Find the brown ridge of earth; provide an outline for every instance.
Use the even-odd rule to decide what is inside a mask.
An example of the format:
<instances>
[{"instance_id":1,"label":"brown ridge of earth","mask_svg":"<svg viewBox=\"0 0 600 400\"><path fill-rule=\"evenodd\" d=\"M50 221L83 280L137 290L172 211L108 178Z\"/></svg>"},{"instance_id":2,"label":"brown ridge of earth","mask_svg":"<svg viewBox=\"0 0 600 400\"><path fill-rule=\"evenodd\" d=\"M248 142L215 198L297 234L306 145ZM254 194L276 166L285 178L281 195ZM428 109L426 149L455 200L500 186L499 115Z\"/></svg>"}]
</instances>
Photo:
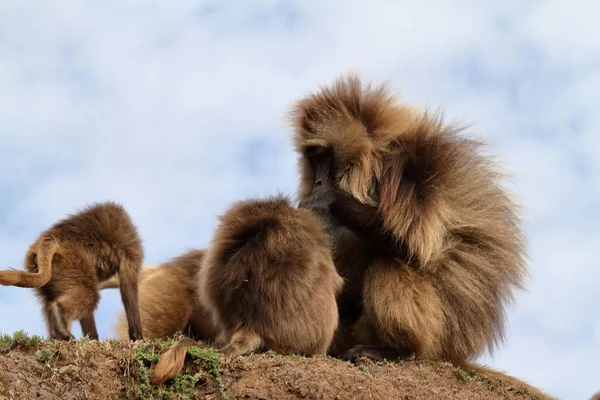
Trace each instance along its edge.
<instances>
[{"instance_id":1,"label":"brown ridge of earth","mask_svg":"<svg viewBox=\"0 0 600 400\"><path fill-rule=\"evenodd\" d=\"M391 363L376 363L363 359L354 364L327 357L283 356L270 352L224 361L214 350L200 346L191 348L183 373L165 385L153 386L148 382L156 362L172 341L126 343L106 340L97 341L82 340L69 342L47 341L21 344L15 343L0 345L0 399L204 399L274 399L278 400L297 399L401 399L405 400L430 399L546 399L551 398L531 387L523 387L517 382L480 371L463 370L449 364L426 361Z\"/></svg>"}]
</instances>

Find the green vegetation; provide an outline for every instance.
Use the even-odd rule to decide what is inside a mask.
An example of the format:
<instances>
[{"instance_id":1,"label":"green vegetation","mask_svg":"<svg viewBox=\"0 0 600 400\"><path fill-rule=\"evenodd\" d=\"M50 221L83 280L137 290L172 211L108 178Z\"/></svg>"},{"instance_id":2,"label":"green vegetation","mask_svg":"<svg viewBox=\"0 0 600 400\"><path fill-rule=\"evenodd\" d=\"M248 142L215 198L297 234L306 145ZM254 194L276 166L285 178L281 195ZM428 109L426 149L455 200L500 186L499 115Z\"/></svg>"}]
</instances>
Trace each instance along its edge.
<instances>
[{"instance_id":1,"label":"green vegetation","mask_svg":"<svg viewBox=\"0 0 600 400\"><path fill-rule=\"evenodd\" d=\"M222 378L220 366L221 366L221 354L211 348L204 348L197 346L191 346L187 353L191 355L194 364L201 366L206 371L215 378L218 384L221 397L225 400L229 400L229 396L226 392L224 383Z\"/></svg>"},{"instance_id":2,"label":"green vegetation","mask_svg":"<svg viewBox=\"0 0 600 400\"><path fill-rule=\"evenodd\" d=\"M6 352L16 347L34 347L40 344L43 340L43 338L37 335L30 337L28 335L24 330L20 330L15 332L12 336L5 334L0 335L0 352Z\"/></svg>"},{"instance_id":3,"label":"green vegetation","mask_svg":"<svg viewBox=\"0 0 600 400\"><path fill-rule=\"evenodd\" d=\"M124 357L121 361L121 366L127 375L132 377L139 382L139 385L134 385L128 388L129 394L139 399L190 399L198 384L208 383L211 377L216 381L222 400L229 400L221 374L221 355L214 350L197 346L191 346L188 353L194 364L200 367L200 371L192 372L193 368L186 368L170 381L163 385L151 385L151 380L153 369L158 362L163 352L175 342L174 338L169 340L157 340L153 343L145 343L136 347L132 357Z\"/></svg>"},{"instance_id":4,"label":"green vegetation","mask_svg":"<svg viewBox=\"0 0 600 400\"><path fill-rule=\"evenodd\" d=\"M37 360L44 363L49 361L55 357L58 356L58 348L56 344L57 343L51 342L50 343L44 346L40 349L39 349L35 352L35 356Z\"/></svg>"},{"instance_id":5,"label":"green vegetation","mask_svg":"<svg viewBox=\"0 0 600 400\"><path fill-rule=\"evenodd\" d=\"M364 365L360 365L359 368L361 370L366 373L371 373L371 368L368 366Z\"/></svg>"},{"instance_id":6,"label":"green vegetation","mask_svg":"<svg viewBox=\"0 0 600 400\"><path fill-rule=\"evenodd\" d=\"M461 370L463 369L457 371L457 375L460 380L467 381L472 380L475 375L476 374L472 371Z\"/></svg>"}]
</instances>

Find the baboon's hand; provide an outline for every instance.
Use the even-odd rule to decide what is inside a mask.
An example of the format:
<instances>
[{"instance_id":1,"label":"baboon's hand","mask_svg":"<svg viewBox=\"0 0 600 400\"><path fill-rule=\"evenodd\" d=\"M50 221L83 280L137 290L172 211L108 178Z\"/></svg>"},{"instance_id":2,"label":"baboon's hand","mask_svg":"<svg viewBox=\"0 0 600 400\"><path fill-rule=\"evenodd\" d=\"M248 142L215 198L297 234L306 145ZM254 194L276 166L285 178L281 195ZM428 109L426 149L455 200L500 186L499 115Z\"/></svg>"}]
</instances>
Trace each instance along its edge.
<instances>
[{"instance_id":1,"label":"baboon's hand","mask_svg":"<svg viewBox=\"0 0 600 400\"><path fill-rule=\"evenodd\" d=\"M305 198L300 201L299 208L305 208L315 210L325 211L329 212L331 205L335 202L339 195L337 190L333 188L323 188L321 189L317 189L309 196Z\"/></svg>"}]
</instances>

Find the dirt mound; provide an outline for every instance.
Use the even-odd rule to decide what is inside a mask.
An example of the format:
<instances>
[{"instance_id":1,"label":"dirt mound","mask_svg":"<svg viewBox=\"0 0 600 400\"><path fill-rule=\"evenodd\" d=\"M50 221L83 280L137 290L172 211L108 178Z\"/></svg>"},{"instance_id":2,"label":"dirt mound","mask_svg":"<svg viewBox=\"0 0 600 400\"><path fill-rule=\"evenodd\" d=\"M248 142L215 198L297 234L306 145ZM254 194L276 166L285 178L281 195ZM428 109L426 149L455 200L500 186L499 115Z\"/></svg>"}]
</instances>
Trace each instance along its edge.
<instances>
[{"instance_id":1,"label":"dirt mound","mask_svg":"<svg viewBox=\"0 0 600 400\"><path fill-rule=\"evenodd\" d=\"M30 338L18 332L12 337L0 337L0 400L9 399L151 399L339 399L542 399L547 397L531 388L526 388L481 371L460 370L446 363L420 362L392 363L375 363L365 360L352 364L328 357L281 356L271 352L239 358L230 362L221 361L219 354L210 348L194 347L190 349L185 371L166 385L150 386L149 381L153 366L161 355L173 341L141 342L130 344L113 341L96 341L82 340L73 342L44 341L36 337Z\"/></svg>"}]
</instances>

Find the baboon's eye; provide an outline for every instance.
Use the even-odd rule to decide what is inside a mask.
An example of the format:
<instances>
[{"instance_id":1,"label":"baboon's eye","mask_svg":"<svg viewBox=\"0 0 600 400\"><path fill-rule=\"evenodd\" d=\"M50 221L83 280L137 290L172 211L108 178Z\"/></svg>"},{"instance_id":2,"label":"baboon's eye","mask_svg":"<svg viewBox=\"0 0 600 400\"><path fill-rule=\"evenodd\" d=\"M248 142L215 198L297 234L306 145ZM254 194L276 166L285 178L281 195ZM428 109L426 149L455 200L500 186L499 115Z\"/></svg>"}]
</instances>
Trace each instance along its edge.
<instances>
[{"instance_id":1,"label":"baboon's eye","mask_svg":"<svg viewBox=\"0 0 600 400\"><path fill-rule=\"evenodd\" d=\"M314 160L318 159L327 155L330 151L328 148L321 146L309 146L305 148L304 152L304 156L309 159Z\"/></svg>"}]
</instances>

